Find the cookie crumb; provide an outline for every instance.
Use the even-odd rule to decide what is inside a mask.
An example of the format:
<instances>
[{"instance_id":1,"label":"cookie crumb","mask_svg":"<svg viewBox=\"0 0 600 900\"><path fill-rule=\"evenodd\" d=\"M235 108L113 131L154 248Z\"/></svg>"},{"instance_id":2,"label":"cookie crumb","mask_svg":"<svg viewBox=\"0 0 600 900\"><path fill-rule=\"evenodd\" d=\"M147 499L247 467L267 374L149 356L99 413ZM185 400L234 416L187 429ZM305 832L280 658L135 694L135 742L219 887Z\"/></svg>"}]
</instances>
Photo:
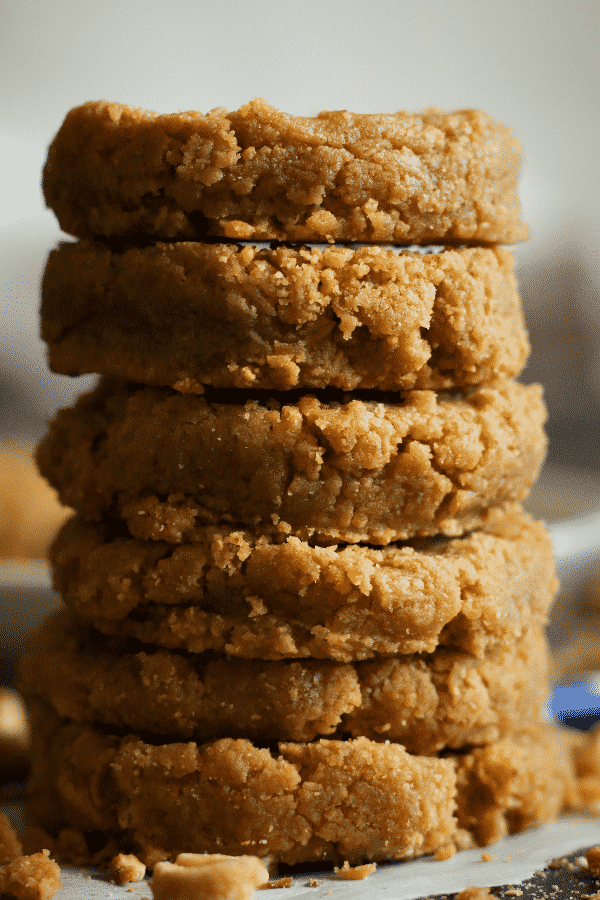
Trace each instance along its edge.
<instances>
[{"instance_id":1,"label":"cookie crumb","mask_svg":"<svg viewBox=\"0 0 600 900\"><path fill-rule=\"evenodd\" d=\"M348 861L346 860L341 868L339 867L334 867L335 874L346 880L362 880L370 876L376 869L376 863L371 863L353 867L350 866Z\"/></svg>"},{"instance_id":2,"label":"cookie crumb","mask_svg":"<svg viewBox=\"0 0 600 900\"><path fill-rule=\"evenodd\" d=\"M493 862L497 861L497 857L493 854L488 852L483 851L481 855L481 860L484 862Z\"/></svg>"},{"instance_id":3,"label":"cookie crumb","mask_svg":"<svg viewBox=\"0 0 600 900\"><path fill-rule=\"evenodd\" d=\"M109 875L112 882L121 885L127 883L143 881L146 871L146 867L134 854L124 854L120 853L111 860L109 867Z\"/></svg>"},{"instance_id":4,"label":"cookie crumb","mask_svg":"<svg viewBox=\"0 0 600 900\"><path fill-rule=\"evenodd\" d=\"M166 861L159 862L154 866L153 888L154 900L223 900L235 896L237 900L252 900L255 889L269 881L268 871L263 861L253 856L229 856L221 854L207 854L183 853L178 855L174 864Z\"/></svg>"},{"instance_id":5,"label":"cookie crumb","mask_svg":"<svg viewBox=\"0 0 600 900\"><path fill-rule=\"evenodd\" d=\"M505 895L509 895L514 896L521 897L523 893L520 889L511 888L504 891Z\"/></svg>"},{"instance_id":6,"label":"cookie crumb","mask_svg":"<svg viewBox=\"0 0 600 900\"><path fill-rule=\"evenodd\" d=\"M596 845L588 850L586 854L586 858L590 872L595 876L600 876L600 845Z\"/></svg>"},{"instance_id":7,"label":"cookie crumb","mask_svg":"<svg viewBox=\"0 0 600 900\"><path fill-rule=\"evenodd\" d=\"M259 885L258 889L264 889L287 888L292 887L293 883L293 876L286 876L268 882L264 884Z\"/></svg>"},{"instance_id":8,"label":"cookie crumb","mask_svg":"<svg viewBox=\"0 0 600 900\"><path fill-rule=\"evenodd\" d=\"M0 864L4 864L13 861L14 859L23 855L23 849L20 841L9 820L6 815L0 813Z\"/></svg>"},{"instance_id":9,"label":"cookie crumb","mask_svg":"<svg viewBox=\"0 0 600 900\"><path fill-rule=\"evenodd\" d=\"M496 895L492 894L489 887L469 886L455 895L455 900L488 900L488 898L496 898Z\"/></svg>"},{"instance_id":10,"label":"cookie crumb","mask_svg":"<svg viewBox=\"0 0 600 900\"><path fill-rule=\"evenodd\" d=\"M446 845L437 849L434 854L436 860L440 861L444 861L450 859L456 854L457 850L455 843L450 843Z\"/></svg>"},{"instance_id":11,"label":"cookie crumb","mask_svg":"<svg viewBox=\"0 0 600 900\"><path fill-rule=\"evenodd\" d=\"M315 878L310 878L305 884L305 886L310 887L318 887L322 886L323 882Z\"/></svg>"},{"instance_id":12,"label":"cookie crumb","mask_svg":"<svg viewBox=\"0 0 600 900\"><path fill-rule=\"evenodd\" d=\"M60 876L60 869L56 862L50 859L48 849L41 852L26 856L19 856L7 865L0 867L0 894L8 894L20 900L48 900L56 894L63 886Z\"/></svg>"}]
</instances>

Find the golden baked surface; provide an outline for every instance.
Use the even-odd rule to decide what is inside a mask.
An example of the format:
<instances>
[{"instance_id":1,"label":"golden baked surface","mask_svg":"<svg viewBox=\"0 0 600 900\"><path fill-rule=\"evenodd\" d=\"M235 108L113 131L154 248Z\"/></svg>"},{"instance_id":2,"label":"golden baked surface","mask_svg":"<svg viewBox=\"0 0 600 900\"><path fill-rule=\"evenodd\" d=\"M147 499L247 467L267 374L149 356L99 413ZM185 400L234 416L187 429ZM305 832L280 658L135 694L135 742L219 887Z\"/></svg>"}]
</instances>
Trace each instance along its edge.
<instances>
[{"instance_id":1,"label":"golden baked surface","mask_svg":"<svg viewBox=\"0 0 600 900\"><path fill-rule=\"evenodd\" d=\"M21 690L31 707L34 738L27 841L47 840L74 861L112 860L117 881L157 865L156 895L172 894L178 866L255 854L253 884L266 880L266 863L345 862L341 874L370 861L397 860L491 843L577 806L592 807L600 795L598 737L582 738L539 722L549 683L549 656L543 628L557 585L550 533L521 509L545 459L545 410L541 387L517 382L530 351L509 244L528 237L517 194L522 154L513 132L477 110L366 115L339 111L297 118L256 99L238 109L162 115L113 103L91 102L70 111L48 151L42 189L63 230L79 239L51 251L43 281L42 328L55 372L103 375L96 389L56 416L36 453L40 471L74 513L50 549L53 579L66 608L39 625L21 661ZM188 868L178 879L190 889L199 876Z\"/></svg>"},{"instance_id":2,"label":"golden baked surface","mask_svg":"<svg viewBox=\"0 0 600 900\"><path fill-rule=\"evenodd\" d=\"M531 632L509 649L494 650L480 660L457 650L439 649L430 655L411 655L373 662L338 664L317 660L271 662L233 659L212 654L184 655L150 647L136 648L98 636L63 613L38 628L21 663L20 691L26 696L37 696L50 703L60 716L80 722L112 725L178 739L213 740L222 737L242 737L262 741L281 740L310 741L319 736L349 735L401 742L409 752L429 755L446 748L490 743L508 734L523 722L538 719L549 689L549 655L541 628Z\"/></svg>"},{"instance_id":3,"label":"golden baked surface","mask_svg":"<svg viewBox=\"0 0 600 900\"><path fill-rule=\"evenodd\" d=\"M40 739L34 753L29 812L37 823L55 831L64 821L85 831L100 830L116 833L121 844L128 839L141 861L161 848L164 859L182 851L251 854L288 863L322 860L358 862L369 860L408 858L436 850L454 838L484 844L499 840L508 833L554 819L565 805L575 802L576 793L569 735L547 725L532 726L480 749L445 758L409 755L399 743L376 743L364 738L342 741L324 739L311 743L279 743L276 749L259 748L247 739L225 739L201 745L195 743L147 744L134 735L118 737L86 725L60 721L44 706L34 720Z\"/></svg>"},{"instance_id":4,"label":"golden baked surface","mask_svg":"<svg viewBox=\"0 0 600 900\"><path fill-rule=\"evenodd\" d=\"M88 518L97 519L110 508L127 520L145 517L150 535L176 541L197 522L238 522L331 543L338 541L383 544L412 536L441 533L455 536L480 525L489 508L526 498L545 457L544 408L539 385L524 386L508 379L451 396L428 391L411 391L399 402L364 401L322 402L311 394L281 402L210 403L203 397L106 380L73 407L59 412L36 453L40 471L57 490L62 501Z\"/></svg>"},{"instance_id":5,"label":"golden baked surface","mask_svg":"<svg viewBox=\"0 0 600 900\"><path fill-rule=\"evenodd\" d=\"M42 334L49 347L49 363L56 372L73 375L92 372L147 384L168 385L184 392L202 393L204 386L286 390L297 387L396 390L419 388L439 389L485 382L500 376L517 376L524 366L529 348L515 277L513 255L505 249L472 248L427 254L379 247L274 248L182 242L116 252L102 245L86 241L62 244L50 254L43 283Z\"/></svg>"},{"instance_id":6,"label":"golden baked surface","mask_svg":"<svg viewBox=\"0 0 600 900\"><path fill-rule=\"evenodd\" d=\"M392 403L374 401L322 402L312 395L281 402L210 403L203 397L106 380L70 408L59 412L37 452L39 469L58 491L62 502L91 519L111 509L128 520L146 516L150 536L181 540L183 522L239 522L315 540L384 543L420 534L460 534L481 524L488 508L525 499L542 466L546 447L543 425L546 414L539 385L525 386L507 379L451 397L431 391L410 391L403 401Z\"/></svg>"},{"instance_id":7,"label":"golden baked surface","mask_svg":"<svg viewBox=\"0 0 600 900\"><path fill-rule=\"evenodd\" d=\"M3 897L7 896L21 900L51 900L63 886L58 865L49 855L49 851L46 849L41 852L28 855L21 855L4 865L0 867L0 891Z\"/></svg>"},{"instance_id":8,"label":"golden baked surface","mask_svg":"<svg viewBox=\"0 0 600 900\"><path fill-rule=\"evenodd\" d=\"M543 625L557 588L552 542L547 529L514 505L504 511L490 510L480 530L453 540L423 539L412 545L318 547L293 537L271 536L226 525L198 527L194 543L175 546L162 542L110 536L109 526L87 524L77 516L63 528L51 551L54 583L69 609L105 633L130 635L150 644L199 652L213 649L238 657L273 659L301 657L329 658L344 662L382 656L435 650L438 645L452 645L478 657L498 646L509 647L529 629ZM130 521L145 524L145 516Z\"/></svg>"},{"instance_id":9,"label":"golden baked surface","mask_svg":"<svg viewBox=\"0 0 600 900\"><path fill-rule=\"evenodd\" d=\"M195 111L163 115L108 102L89 102L70 111L49 150L43 178L44 195L64 231L79 237L128 237L145 234L155 239L202 239L208 235L239 239L305 241L338 240L404 244L445 242L511 243L528 237L516 191L522 155L513 132L476 109L444 113L434 109L415 115L406 113L363 115L345 111L323 112L313 118L287 115L257 98L233 113L219 108L205 115Z\"/></svg>"}]
</instances>

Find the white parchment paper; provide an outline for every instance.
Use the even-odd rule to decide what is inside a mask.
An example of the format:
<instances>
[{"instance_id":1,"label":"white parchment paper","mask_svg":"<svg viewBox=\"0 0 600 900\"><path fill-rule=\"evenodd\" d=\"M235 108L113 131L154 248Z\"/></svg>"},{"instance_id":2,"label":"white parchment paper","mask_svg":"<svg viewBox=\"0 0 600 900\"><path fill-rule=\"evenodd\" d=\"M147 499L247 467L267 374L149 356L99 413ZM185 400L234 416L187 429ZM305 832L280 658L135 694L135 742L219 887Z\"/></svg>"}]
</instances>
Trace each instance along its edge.
<instances>
[{"instance_id":1,"label":"white parchment paper","mask_svg":"<svg viewBox=\"0 0 600 900\"><path fill-rule=\"evenodd\" d=\"M330 872L298 875L291 888L271 889L267 895L257 891L256 900L292 900L298 898L353 900L406 900L457 892L471 885L486 887L516 884L530 877L553 859L596 844L600 844L600 816L564 815L555 823L512 836L500 843L484 849L496 857L496 861L482 862L482 848L458 853L450 860L440 861L427 857L404 863L379 864L374 874L362 881L345 881ZM79 869L63 866L61 870L64 886L54 900L107 900L152 898L151 886L147 881L120 886L111 884L105 872L92 869ZM16 806L2 808L17 828L21 827L21 810ZM308 887L307 882L313 876L323 883L318 887Z\"/></svg>"}]
</instances>

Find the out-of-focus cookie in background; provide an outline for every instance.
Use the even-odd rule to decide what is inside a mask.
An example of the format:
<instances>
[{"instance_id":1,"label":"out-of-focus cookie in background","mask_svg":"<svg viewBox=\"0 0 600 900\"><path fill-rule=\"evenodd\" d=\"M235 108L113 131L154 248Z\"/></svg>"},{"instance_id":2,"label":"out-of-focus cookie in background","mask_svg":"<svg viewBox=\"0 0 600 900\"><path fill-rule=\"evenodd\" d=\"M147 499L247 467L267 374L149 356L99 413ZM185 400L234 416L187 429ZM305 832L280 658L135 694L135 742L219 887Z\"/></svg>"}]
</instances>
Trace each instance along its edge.
<instances>
[{"instance_id":1,"label":"out-of-focus cookie in background","mask_svg":"<svg viewBox=\"0 0 600 900\"><path fill-rule=\"evenodd\" d=\"M26 772L29 735L26 710L20 697L10 686L14 683L18 661L23 652L27 631L60 602L51 589L46 559L49 546L62 523L71 515L71 511L60 504L54 491L38 473L33 457L36 445L57 409L71 404L79 393L94 384L95 378L70 379L50 373L46 364L44 345L39 337L39 290L48 249L60 235L50 214L0 226L0 460L0 786L22 778ZM7 798L6 787L0 787L0 796Z\"/></svg>"},{"instance_id":2,"label":"out-of-focus cookie in background","mask_svg":"<svg viewBox=\"0 0 600 900\"><path fill-rule=\"evenodd\" d=\"M2 785L25 776L29 767L30 727L28 713L22 698L16 691L8 688L0 688L0 799L10 799L10 794L2 790Z\"/></svg>"},{"instance_id":3,"label":"out-of-focus cookie in background","mask_svg":"<svg viewBox=\"0 0 600 900\"><path fill-rule=\"evenodd\" d=\"M69 510L60 504L55 492L39 474L33 458L34 444L24 441L2 439L0 443L0 559L42 559L46 557L49 545L59 528L69 516Z\"/></svg>"},{"instance_id":4,"label":"out-of-focus cookie in background","mask_svg":"<svg viewBox=\"0 0 600 900\"><path fill-rule=\"evenodd\" d=\"M45 561L50 543L61 525L72 513L59 503L55 492L38 473L33 457L36 444L57 408L69 404L85 384L48 373L43 345L38 336L39 286L48 247L56 240L54 223L45 221L43 214L41 219L18 222L0 228L0 270L2 291L0 295L0 799L11 799L11 786L24 778L28 767L29 726L27 713L21 697L9 686L14 683L18 659L22 653L27 630L58 603L49 585L49 572Z\"/></svg>"},{"instance_id":5,"label":"out-of-focus cookie in background","mask_svg":"<svg viewBox=\"0 0 600 900\"><path fill-rule=\"evenodd\" d=\"M51 216L43 214L0 226L0 635L0 799L10 799L10 788L25 776L28 764L29 727L25 707L19 695L10 687L15 681L17 662L23 651L27 632L49 611L59 605L51 589L46 557L51 540L71 512L60 504L54 491L38 473L33 458L35 446L58 408L71 404L79 393L94 383L94 378L71 379L50 373L46 364L44 346L39 336L39 298L40 284L47 252L60 235Z\"/></svg>"},{"instance_id":6,"label":"out-of-focus cookie in background","mask_svg":"<svg viewBox=\"0 0 600 900\"><path fill-rule=\"evenodd\" d=\"M0 228L0 271L2 286L0 309L0 560L45 559L49 543L69 512L57 502L55 493L38 474L33 458L36 443L45 431L46 423L59 407L69 405L78 393L93 382L93 378L72 379L49 372L46 362L44 345L39 336L39 291L48 247L56 240L56 227L42 215L38 220L25 220Z\"/></svg>"}]
</instances>

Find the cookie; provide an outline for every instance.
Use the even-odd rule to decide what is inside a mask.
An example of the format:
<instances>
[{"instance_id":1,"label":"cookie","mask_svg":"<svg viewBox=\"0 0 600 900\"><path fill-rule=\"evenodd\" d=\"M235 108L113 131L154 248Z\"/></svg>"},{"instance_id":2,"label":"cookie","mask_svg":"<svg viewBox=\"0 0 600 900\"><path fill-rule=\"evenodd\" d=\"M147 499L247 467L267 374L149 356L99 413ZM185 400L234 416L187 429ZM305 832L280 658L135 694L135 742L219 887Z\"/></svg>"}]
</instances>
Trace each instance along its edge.
<instances>
[{"instance_id":1,"label":"cookie","mask_svg":"<svg viewBox=\"0 0 600 900\"><path fill-rule=\"evenodd\" d=\"M490 743L514 730L522 722L538 718L548 693L549 652L541 628L529 633L512 648L493 651L481 660L453 649L440 649L429 655L410 655L374 662L339 664L317 660L268 662L217 657L213 654L184 655L148 647L136 649L120 641L108 641L63 613L44 623L33 636L21 664L20 691L26 696L37 696L50 703L60 716L79 722L110 725L157 735L204 741L225 737L244 737L261 741L279 740L310 741L319 736L349 735L401 742L409 752L429 755L443 749Z\"/></svg>"},{"instance_id":2,"label":"cookie","mask_svg":"<svg viewBox=\"0 0 600 900\"><path fill-rule=\"evenodd\" d=\"M196 543L180 545L111 536L111 525L89 525L76 516L63 528L51 550L54 585L72 611L106 633L130 635L150 644L199 652L215 649L239 657L274 659L311 656L346 662L373 657L435 650L438 645L451 645L478 656L498 646L508 647L529 629L544 623L557 588L552 542L547 529L514 505L504 511L490 510L480 530L456 539L425 538L408 545L320 547L293 538L275 538L226 525L197 527ZM132 520L132 524L146 524L144 516Z\"/></svg>"},{"instance_id":3,"label":"cookie","mask_svg":"<svg viewBox=\"0 0 600 900\"><path fill-rule=\"evenodd\" d=\"M168 858L183 851L254 855L289 864L319 860L350 861L405 859L430 852L459 836L464 846L466 829L479 844L491 843L512 832L552 820L576 795L568 736L551 726L532 726L488 746L445 758L409 755L399 743L375 743L365 738L343 741L323 739L310 743L281 743L271 750L244 739L225 739L201 745L194 743L150 744L133 735L120 737L87 725L59 721L45 706L34 720L39 739L34 752L29 808L29 819L55 833L62 826L115 833L119 847L130 847L140 857Z\"/></svg>"},{"instance_id":4,"label":"cookie","mask_svg":"<svg viewBox=\"0 0 600 900\"><path fill-rule=\"evenodd\" d=\"M259 248L222 244L178 243L118 251L85 241L62 244L50 254L43 283L42 334L48 345L50 366L57 372L72 375L93 372L146 384L171 386L184 392L202 393L205 386L263 389L322 388L398 390L417 388L447 388L490 381L499 376L518 376L525 363L529 347L520 305L512 254L502 248L447 250L428 254L407 251L399 254L382 247Z\"/></svg>"},{"instance_id":5,"label":"cookie","mask_svg":"<svg viewBox=\"0 0 600 900\"><path fill-rule=\"evenodd\" d=\"M481 525L489 508L525 498L538 474L545 455L544 406L539 385L524 386L508 379L452 396L415 390L396 402L350 399L326 402L309 395L262 402L256 399L226 403L223 391L215 393L215 401L162 389L105 381L72 408L60 411L36 454L41 471L58 491L62 502L93 520L110 510L127 521L145 516L147 530L162 536L189 537L179 522L236 522L321 541L383 544L417 535L458 535Z\"/></svg>"},{"instance_id":6,"label":"cookie","mask_svg":"<svg viewBox=\"0 0 600 900\"><path fill-rule=\"evenodd\" d=\"M238 239L304 241L338 240L404 244L441 242L511 243L528 237L516 191L522 155L513 132L476 109L444 113L434 109L415 115L405 113L364 115L344 111L323 112L315 117L297 117L280 112L257 98L233 113L219 108L205 115L194 111L162 115L114 103L91 102L70 111L49 150L42 180L47 205L54 211L63 230L78 237L126 237L145 235L153 239L202 239L208 235Z\"/></svg>"}]
</instances>

